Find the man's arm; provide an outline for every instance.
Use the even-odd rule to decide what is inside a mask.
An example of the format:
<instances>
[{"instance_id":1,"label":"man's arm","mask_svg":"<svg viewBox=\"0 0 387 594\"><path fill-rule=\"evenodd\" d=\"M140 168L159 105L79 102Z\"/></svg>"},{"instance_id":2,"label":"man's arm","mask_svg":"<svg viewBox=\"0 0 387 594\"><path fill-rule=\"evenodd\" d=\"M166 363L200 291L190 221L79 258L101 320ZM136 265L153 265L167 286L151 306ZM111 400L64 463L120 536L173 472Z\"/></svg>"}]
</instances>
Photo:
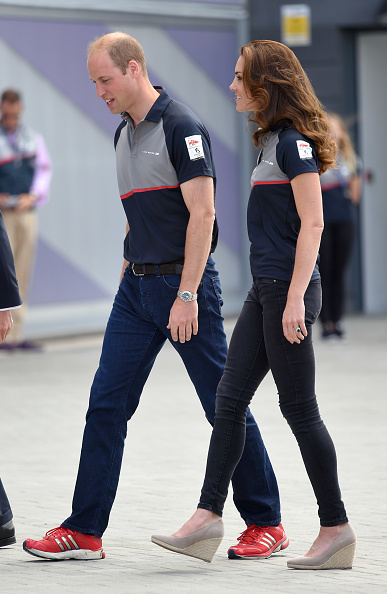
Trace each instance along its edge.
<instances>
[{"instance_id":1,"label":"man's arm","mask_svg":"<svg viewBox=\"0 0 387 594\"><path fill-rule=\"evenodd\" d=\"M51 160L45 143L43 138L40 134L36 134L36 154L34 175L29 195L35 205L40 206L48 201L52 174L52 169Z\"/></svg>"},{"instance_id":2,"label":"man's arm","mask_svg":"<svg viewBox=\"0 0 387 594\"><path fill-rule=\"evenodd\" d=\"M181 277L180 291L189 291L195 294L200 283L206 263L210 253L213 227L215 217L214 196L214 185L212 177L199 176L181 184L182 195L190 214L186 235L184 265ZM178 340L182 343L191 339L192 334L196 335L198 331L198 308L197 301L183 302L178 296L171 309L168 327L171 331L171 336L174 341Z\"/></svg>"},{"instance_id":3,"label":"man's arm","mask_svg":"<svg viewBox=\"0 0 387 594\"><path fill-rule=\"evenodd\" d=\"M121 282L125 272L125 270L129 262L125 259L124 260L121 273L120 280L120 284ZM126 235L128 234L129 230L129 224L127 221L126 226Z\"/></svg>"},{"instance_id":4,"label":"man's arm","mask_svg":"<svg viewBox=\"0 0 387 594\"><path fill-rule=\"evenodd\" d=\"M0 214L0 344L3 342L10 331L12 326L12 320L11 309L20 307L21 303L15 272L14 263L11 249L1 213Z\"/></svg>"},{"instance_id":5,"label":"man's arm","mask_svg":"<svg viewBox=\"0 0 387 594\"><path fill-rule=\"evenodd\" d=\"M48 201L52 171L50 157L42 136L40 135L36 135L36 151L34 175L29 192L23 193L18 196L18 201L14 208L16 210L21 212L29 210L36 206L40 206ZM0 196L0 206L2 201L1 194Z\"/></svg>"}]
</instances>

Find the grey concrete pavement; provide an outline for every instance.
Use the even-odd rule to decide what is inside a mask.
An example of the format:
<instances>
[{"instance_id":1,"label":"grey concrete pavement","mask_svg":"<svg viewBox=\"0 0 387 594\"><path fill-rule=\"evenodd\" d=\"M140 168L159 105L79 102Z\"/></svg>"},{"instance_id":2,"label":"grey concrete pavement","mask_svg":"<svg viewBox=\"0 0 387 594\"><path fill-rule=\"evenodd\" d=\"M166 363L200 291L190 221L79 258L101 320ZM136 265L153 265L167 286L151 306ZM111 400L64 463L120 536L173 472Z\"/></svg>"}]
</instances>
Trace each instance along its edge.
<instances>
[{"instance_id":1,"label":"grey concrete pavement","mask_svg":"<svg viewBox=\"0 0 387 594\"><path fill-rule=\"evenodd\" d=\"M252 405L275 469L281 492L283 523L290 539L290 547L267 560L253 561L229 561L225 552L244 528L229 496L224 515L226 530L224 541L211 564L168 552L149 542L151 533L174 532L195 509L202 481L210 432L194 390L179 359L169 345L163 349L150 376L138 410L130 423L119 489L108 529L103 537L106 560L53 562L36 559L22 551L22 542L26 537L39 538L48 530L59 525L69 513L79 454L90 385L97 366L101 343L101 336L45 342L45 353L0 353L1 416L0 421L0 473L13 509L18 543L0 550L0 592L98 594L107 591L111 593L227 593L236 592L311 593L387 592L386 554L387 536L386 524L387 380L387 317L354 317L347 320L348 339L345 344L325 344L319 338L316 326L317 390L321 412L336 444L342 493L350 519L358 535L358 548L353 571L304 572L286 569L286 559L304 553L317 533L318 525L315 500L295 441L278 408L275 388L271 377L266 378ZM226 325L229 334L234 323L230 321Z\"/></svg>"}]
</instances>

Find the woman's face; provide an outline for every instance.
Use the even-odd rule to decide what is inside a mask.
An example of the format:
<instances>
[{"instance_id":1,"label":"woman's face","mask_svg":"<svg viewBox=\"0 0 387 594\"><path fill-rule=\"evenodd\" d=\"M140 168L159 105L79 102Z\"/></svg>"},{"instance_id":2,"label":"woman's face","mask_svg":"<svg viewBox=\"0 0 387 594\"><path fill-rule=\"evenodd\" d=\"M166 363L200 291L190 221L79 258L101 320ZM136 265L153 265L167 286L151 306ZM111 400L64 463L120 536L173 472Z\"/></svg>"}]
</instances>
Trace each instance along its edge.
<instances>
[{"instance_id":1,"label":"woman's face","mask_svg":"<svg viewBox=\"0 0 387 594\"><path fill-rule=\"evenodd\" d=\"M229 87L231 91L235 93L236 109L238 112L249 111L257 111L258 109L257 101L252 98L245 87L243 80L243 76L244 66L245 60L243 56L240 56L236 64L235 71L235 76L233 81Z\"/></svg>"},{"instance_id":2,"label":"woman's face","mask_svg":"<svg viewBox=\"0 0 387 594\"><path fill-rule=\"evenodd\" d=\"M337 145L340 145L340 143L342 139L342 130L340 122L334 117L330 116L330 122L333 136L335 141Z\"/></svg>"}]
</instances>

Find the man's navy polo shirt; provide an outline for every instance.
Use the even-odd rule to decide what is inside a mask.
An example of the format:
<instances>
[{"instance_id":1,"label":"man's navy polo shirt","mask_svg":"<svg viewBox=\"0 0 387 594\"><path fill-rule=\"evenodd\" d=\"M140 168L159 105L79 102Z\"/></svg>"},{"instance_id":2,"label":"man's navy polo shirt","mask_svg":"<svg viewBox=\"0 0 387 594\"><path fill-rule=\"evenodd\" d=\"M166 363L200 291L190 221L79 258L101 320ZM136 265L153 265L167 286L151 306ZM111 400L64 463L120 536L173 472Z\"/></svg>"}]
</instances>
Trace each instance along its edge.
<instances>
[{"instance_id":1,"label":"man's navy polo shirt","mask_svg":"<svg viewBox=\"0 0 387 594\"><path fill-rule=\"evenodd\" d=\"M215 170L212 157L210 140L207 130L194 113L184 105L171 99L162 89L160 95L144 119L134 128L132 120L127 114L123 114L124 120L117 130L115 137L118 184L120 194L130 228L124 243L124 258L128 261L140 264L150 263L158 264L176 261L184 258L187 225L189 220L189 212L185 204L180 187L182 183L199 176L213 177L215 185ZM215 249L217 241L217 224L215 220L212 240L211 253Z\"/></svg>"},{"instance_id":2,"label":"man's navy polo shirt","mask_svg":"<svg viewBox=\"0 0 387 594\"><path fill-rule=\"evenodd\" d=\"M258 161L251 178L252 187L248 207L248 232L251 243L250 260L252 274L256 277L290 281L293 273L296 247L300 226L300 219L298 215L290 181L298 175L309 172L318 172L319 164L314 148L310 140L293 128L278 128L263 137L263 147L258 157ZM310 280L319 279L317 262Z\"/></svg>"}]
</instances>

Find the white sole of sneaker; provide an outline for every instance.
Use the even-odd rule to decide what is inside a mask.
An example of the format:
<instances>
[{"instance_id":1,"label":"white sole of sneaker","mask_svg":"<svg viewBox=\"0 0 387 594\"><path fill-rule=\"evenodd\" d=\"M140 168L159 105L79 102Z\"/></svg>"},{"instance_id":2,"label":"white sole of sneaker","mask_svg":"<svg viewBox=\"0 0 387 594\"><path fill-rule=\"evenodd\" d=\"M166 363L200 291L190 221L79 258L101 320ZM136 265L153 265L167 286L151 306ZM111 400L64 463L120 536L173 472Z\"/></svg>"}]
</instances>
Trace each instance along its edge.
<instances>
[{"instance_id":1,"label":"white sole of sneaker","mask_svg":"<svg viewBox=\"0 0 387 594\"><path fill-rule=\"evenodd\" d=\"M236 554L232 549L229 551L228 556L229 559L252 560L268 559L272 554L273 554L282 550L286 549L289 545L289 539L288 539L283 542L279 544L278 545L277 547L266 555L256 556L244 556Z\"/></svg>"},{"instance_id":2,"label":"white sole of sneaker","mask_svg":"<svg viewBox=\"0 0 387 594\"><path fill-rule=\"evenodd\" d=\"M105 558L105 554L103 550L95 551L82 549L62 552L54 553L46 552L36 549L29 549L23 545L23 549L28 553L34 556L45 559L61 561L59 560L88 560Z\"/></svg>"}]
</instances>

